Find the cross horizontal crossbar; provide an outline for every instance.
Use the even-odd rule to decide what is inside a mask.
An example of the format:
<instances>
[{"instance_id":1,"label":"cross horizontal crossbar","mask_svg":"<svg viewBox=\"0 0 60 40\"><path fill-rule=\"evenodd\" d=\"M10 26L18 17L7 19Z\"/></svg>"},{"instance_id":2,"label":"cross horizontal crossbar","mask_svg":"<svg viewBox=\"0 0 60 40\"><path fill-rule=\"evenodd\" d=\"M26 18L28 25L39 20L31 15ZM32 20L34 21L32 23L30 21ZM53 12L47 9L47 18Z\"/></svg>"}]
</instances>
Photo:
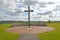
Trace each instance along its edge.
<instances>
[{"instance_id":1,"label":"cross horizontal crossbar","mask_svg":"<svg viewBox=\"0 0 60 40\"><path fill-rule=\"evenodd\" d=\"M26 10L23 12L29 12L27 11L32 12L35 10Z\"/></svg>"}]
</instances>

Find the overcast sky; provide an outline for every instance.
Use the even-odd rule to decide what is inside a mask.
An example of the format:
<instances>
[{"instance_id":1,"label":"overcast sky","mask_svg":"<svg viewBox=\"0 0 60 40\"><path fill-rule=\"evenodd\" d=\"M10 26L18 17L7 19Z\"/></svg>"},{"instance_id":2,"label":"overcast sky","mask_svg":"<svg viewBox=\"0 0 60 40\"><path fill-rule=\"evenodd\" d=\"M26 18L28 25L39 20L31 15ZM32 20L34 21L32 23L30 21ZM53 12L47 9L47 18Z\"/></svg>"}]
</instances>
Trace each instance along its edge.
<instances>
[{"instance_id":1,"label":"overcast sky","mask_svg":"<svg viewBox=\"0 0 60 40\"><path fill-rule=\"evenodd\" d=\"M23 11L29 9L27 8L29 4L30 5L30 9L35 11L30 13L31 17L30 15L31 19L31 21L49 21L47 20L56 21L60 21L60 0L0 0L0 21L27 21L28 19L28 13Z\"/></svg>"}]
</instances>

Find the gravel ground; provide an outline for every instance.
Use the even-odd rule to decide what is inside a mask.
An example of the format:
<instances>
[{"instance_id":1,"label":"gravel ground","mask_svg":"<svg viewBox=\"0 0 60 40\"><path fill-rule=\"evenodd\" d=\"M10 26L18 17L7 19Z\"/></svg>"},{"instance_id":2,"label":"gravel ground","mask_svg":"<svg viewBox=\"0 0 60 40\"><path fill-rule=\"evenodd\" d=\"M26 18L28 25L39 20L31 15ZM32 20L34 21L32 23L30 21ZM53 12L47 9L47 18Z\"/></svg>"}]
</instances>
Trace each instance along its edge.
<instances>
[{"instance_id":1,"label":"gravel ground","mask_svg":"<svg viewBox=\"0 0 60 40\"><path fill-rule=\"evenodd\" d=\"M30 29L26 26L21 27L23 26L19 27L14 27L6 29L7 32L17 33L22 34L34 34L47 32L52 31L55 29L51 27L47 27L35 26L31 26L31 29Z\"/></svg>"}]
</instances>

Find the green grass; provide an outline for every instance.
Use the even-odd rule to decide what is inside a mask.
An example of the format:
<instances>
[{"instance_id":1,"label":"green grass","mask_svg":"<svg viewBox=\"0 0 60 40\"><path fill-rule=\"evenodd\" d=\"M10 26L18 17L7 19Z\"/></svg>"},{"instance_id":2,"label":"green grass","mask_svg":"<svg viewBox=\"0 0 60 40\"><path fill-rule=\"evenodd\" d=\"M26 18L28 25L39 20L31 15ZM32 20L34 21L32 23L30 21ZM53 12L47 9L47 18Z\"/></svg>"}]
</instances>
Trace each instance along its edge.
<instances>
[{"instance_id":1,"label":"green grass","mask_svg":"<svg viewBox=\"0 0 60 40\"><path fill-rule=\"evenodd\" d=\"M38 35L40 39L41 40L60 40L60 23L56 22L57 23L53 22L55 23L49 23L51 24L47 23L49 27L54 27L55 29L55 30L51 32L47 32L39 34ZM18 39L20 35L18 34L10 33L5 31L5 29L10 27L10 24L0 24L0 40L18 40Z\"/></svg>"},{"instance_id":2,"label":"green grass","mask_svg":"<svg viewBox=\"0 0 60 40\"><path fill-rule=\"evenodd\" d=\"M38 34L39 38L42 40L60 40L60 23L52 23L48 24L47 22L48 26L56 28L55 29L55 30L51 32L49 32Z\"/></svg>"},{"instance_id":3,"label":"green grass","mask_svg":"<svg viewBox=\"0 0 60 40\"><path fill-rule=\"evenodd\" d=\"M19 34L9 33L5 31L5 29L10 27L10 24L0 24L0 40L17 40L18 39L20 35Z\"/></svg>"}]
</instances>

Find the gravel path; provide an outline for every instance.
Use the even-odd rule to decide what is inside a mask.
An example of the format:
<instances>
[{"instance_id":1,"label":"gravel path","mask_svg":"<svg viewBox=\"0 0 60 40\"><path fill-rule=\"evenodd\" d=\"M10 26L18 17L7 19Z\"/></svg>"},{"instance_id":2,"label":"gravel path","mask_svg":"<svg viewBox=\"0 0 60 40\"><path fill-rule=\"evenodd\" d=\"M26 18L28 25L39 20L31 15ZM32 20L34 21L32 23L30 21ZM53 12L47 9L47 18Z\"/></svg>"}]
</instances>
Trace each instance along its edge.
<instances>
[{"instance_id":1,"label":"gravel path","mask_svg":"<svg viewBox=\"0 0 60 40\"><path fill-rule=\"evenodd\" d=\"M20 38L18 39L21 40L39 40L39 39L36 34L22 34Z\"/></svg>"}]
</instances>

